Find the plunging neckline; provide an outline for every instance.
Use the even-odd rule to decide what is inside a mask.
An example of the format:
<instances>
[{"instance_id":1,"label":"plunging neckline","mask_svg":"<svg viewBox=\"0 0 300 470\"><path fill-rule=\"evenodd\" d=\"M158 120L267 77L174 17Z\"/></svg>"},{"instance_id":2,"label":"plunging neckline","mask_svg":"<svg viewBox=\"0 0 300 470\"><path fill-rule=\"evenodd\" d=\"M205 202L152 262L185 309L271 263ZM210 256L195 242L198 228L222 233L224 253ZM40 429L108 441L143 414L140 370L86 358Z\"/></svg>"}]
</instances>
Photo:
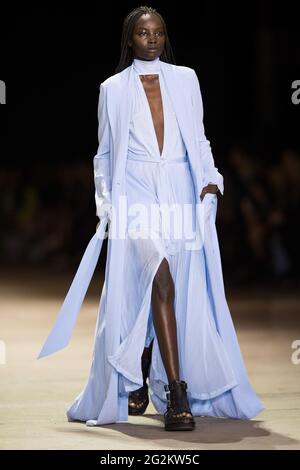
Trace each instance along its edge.
<instances>
[{"instance_id":1,"label":"plunging neckline","mask_svg":"<svg viewBox=\"0 0 300 470\"><path fill-rule=\"evenodd\" d=\"M146 101L146 107L150 116L152 124L152 128L153 134L155 139L158 152L160 159L165 158L163 157L165 145L165 133L166 129L165 122L165 105L162 91L159 71L152 74L154 75L158 75L160 93L161 97L163 114L163 142L162 151L160 154L160 150L158 140L156 133L153 119L150 104L145 90L142 82L140 76L145 74L138 74L138 81L142 89L142 93L144 98L144 101Z\"/></svg>"}]
</instances>

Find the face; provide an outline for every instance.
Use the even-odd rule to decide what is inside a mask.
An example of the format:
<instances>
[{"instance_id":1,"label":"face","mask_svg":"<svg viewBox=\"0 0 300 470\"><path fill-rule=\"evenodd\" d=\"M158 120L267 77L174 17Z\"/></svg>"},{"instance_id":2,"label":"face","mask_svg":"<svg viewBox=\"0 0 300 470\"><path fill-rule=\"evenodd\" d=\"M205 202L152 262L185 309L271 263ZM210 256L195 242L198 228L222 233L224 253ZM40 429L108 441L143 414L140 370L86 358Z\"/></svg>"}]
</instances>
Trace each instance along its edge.
<instances>
[{"instance_id":1,"label":"face","mask_svg":"<svg viewBox=\"0 0 300 470\"><path fill-rule=\"evenodd\" d=\"M154 14L143 14L137 21L133 30L132 39L128 43L129 47L132 47L133 55L136 58L140 58L146 60L152 60L160 56L164 50L165 42L165 34L163 25L159 17Z\"/></svg>"}]
</instances>

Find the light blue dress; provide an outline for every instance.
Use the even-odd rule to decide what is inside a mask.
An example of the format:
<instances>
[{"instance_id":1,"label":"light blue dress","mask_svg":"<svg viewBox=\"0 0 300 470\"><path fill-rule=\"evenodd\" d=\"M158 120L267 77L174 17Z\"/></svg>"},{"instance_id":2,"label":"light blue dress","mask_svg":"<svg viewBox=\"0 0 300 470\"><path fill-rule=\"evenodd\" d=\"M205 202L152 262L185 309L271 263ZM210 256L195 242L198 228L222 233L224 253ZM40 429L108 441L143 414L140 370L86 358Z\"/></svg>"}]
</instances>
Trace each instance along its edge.
<instances>
[{"instance_id":1,"label":"light blue dress","mask_svg":"<svg viewBox=\"0 0 300 470\"><path fill-rule=\"evenodd\" d=\"M139 315L138 306L143 304L147 285L143 285L144 280L140 278L140 273L144 273L145 281L152 278L150 259L154 259L163 253L169 264L171 273L175 286L175 302L174 307L176 316L180 370L180 378L187 381L191 399L199 400L199 407L206 406L203 401L221 394L237 384L224 347L216 329L207 289L205 263L203 248L199 251L185 249L185 242L193 240L191 231L180 238L176 238L176 220L174 216L169 225L167 216L164 230L158 231L159 238L154 242L150 239L137 240L127 239L126 282L130 288L125 291L125 314L127 326L128 315L132 315L132 326ZM195 205L195 197L186 149L174 111L156 61L146 62L142 60L134 59L136 90L133 100L133 108L130 126L129 147L126 170L126 191L129 205L140 202L148 206L152 204L161 204L178 205L182 208L186 204ZM154 338L150 376L151 399L158 412L162 412L165 408L163 386L167 381L152 321L151 304L148 297L146 315L150 312L146 345ZM162 154L160 154L148 100L139 75L148 73L159 73L164 115L164 138ZM191 226L195 231L195 213L191 212ZM135 295L137 310L132 309L132 299Z\"/></svg>"},{"instance_id":2,"label":"light blue dress","mask_svg":"<svg viewBox=\"0 0 300 470\"><path fill-rule=\"evenodd\" d=\"M151 297L153 279L160 263L165 257L168 261L175 288L174 308L177 324L180 378L188 383L187 391L192 413L196 416L218 416L247 419L255 415L264 408L250 386L225 297L217 241L213 227L216 211L217 195L206 194L201 208L207 237L213 240L205 246L194 244L195 234L199 234L196 211L196 201L199 207L199 194L195 194L191 168L191 163L168 92L172 85L167 86L167 74L162 72L167 65L155 60L150 62L134 59L133 66L132 99L125 174L125 180L128 211L127 237L124 241L125 288L118 290L118 283L113 282L113 293L121 300L118 312L118 326L111 320L111 311L108 307L108 286L112 281L107 263L97 319L92 363L86 385L67 410L67 419L83 421L90 426L105 424L128 419L128 393L142 386L141 355L137 354L154 339L149 381L151 400L157 412L162 415L166 412L167 402L164 386L168 381L162 361L152 320ZM67 345L103 244L100 242L105 226L104 222L90 241L54 326L39 356L43 357ZM163 150L160 154L149 104L139 74L158 73L163 105L164 121L164 137ZM159 208L154 217L136 217L136 207L147 209L147 215L152 214L149 208ZM117 327L121 337L117 339L118 347L109 349L111 338ZM165 209L176 207L180 209L172 219ZM176 216L184 213L184 225ZM182 233L177 229L183 226L189 228ZM109 123L105 120L100 123L107 128ZM116 380L110 380L111 368ZM212 279L220 279L219 283L213 283ZM192 210L184 211L185 206Z\"/></svg>"}]
</instances>

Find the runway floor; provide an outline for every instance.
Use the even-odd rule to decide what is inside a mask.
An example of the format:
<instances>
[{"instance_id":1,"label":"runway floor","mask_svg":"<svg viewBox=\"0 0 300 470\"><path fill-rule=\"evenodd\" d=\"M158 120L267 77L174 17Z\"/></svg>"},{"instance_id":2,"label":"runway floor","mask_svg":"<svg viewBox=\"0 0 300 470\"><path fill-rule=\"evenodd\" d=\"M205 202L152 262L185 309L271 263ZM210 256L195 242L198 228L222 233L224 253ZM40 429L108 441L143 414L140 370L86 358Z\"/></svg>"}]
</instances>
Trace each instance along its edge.
<instances>
[{"instance_id":1,"label":"runway floor","mask_svg":"<svg viewBox=\"0 0 300 470\"><path fill-rule=\"evenodd\" d=\"M0 288L0 379L0 449L127 449L170 449L300 449L300 365L292 363L292 342L300 339L300 291L289 292L276 289L242 290L226 293L250 379L257 393L267 408L256 418L249 421L196 417L196 431L190 432L165 432L163 426L163 417L156 414L151 404L143 417L129 417L129 421L95 428L88 427L83 423L68 423L65 413L67 407L84 386L90 367L96 317L102 282L99 272L95 275L82 308L76 328L70 344L67 348L47 358L36 360L37 355L54 321L74 274L41 273L38 269L31 272L20 270L16 272L2 272Z\"/></svg>"}]
</instances>

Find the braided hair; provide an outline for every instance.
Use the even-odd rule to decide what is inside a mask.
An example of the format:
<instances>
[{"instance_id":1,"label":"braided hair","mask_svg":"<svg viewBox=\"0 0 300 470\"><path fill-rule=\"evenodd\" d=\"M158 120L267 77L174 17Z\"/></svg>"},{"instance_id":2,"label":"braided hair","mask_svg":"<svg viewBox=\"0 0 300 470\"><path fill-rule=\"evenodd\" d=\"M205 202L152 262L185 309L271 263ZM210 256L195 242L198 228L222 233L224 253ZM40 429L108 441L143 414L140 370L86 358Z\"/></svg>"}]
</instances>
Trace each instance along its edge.
<instances>
[{"instance_id":1,"label":"braided hair","mask_svg":"<svg viewBox=\"0 0 300 470\"><path fill-rule=\"evenodd\" d=\"M169 63L176 64L175 60L171 46L168 36L165 22L160 14L153 8L145 6L140 6L131 11L126 17L123 23L121 42L121 56L118 65L115 70L115 73L119 73L126 68L132 63L134 57L133 55L132 48L128 46L128 41L131 40L134 28L137 21L142 15L147 14L153 14L157 15L160 19L162 23L164 29L165 37L165 46L163 51L160 57L162 61Z\"/></svg>"}]
</instances>

